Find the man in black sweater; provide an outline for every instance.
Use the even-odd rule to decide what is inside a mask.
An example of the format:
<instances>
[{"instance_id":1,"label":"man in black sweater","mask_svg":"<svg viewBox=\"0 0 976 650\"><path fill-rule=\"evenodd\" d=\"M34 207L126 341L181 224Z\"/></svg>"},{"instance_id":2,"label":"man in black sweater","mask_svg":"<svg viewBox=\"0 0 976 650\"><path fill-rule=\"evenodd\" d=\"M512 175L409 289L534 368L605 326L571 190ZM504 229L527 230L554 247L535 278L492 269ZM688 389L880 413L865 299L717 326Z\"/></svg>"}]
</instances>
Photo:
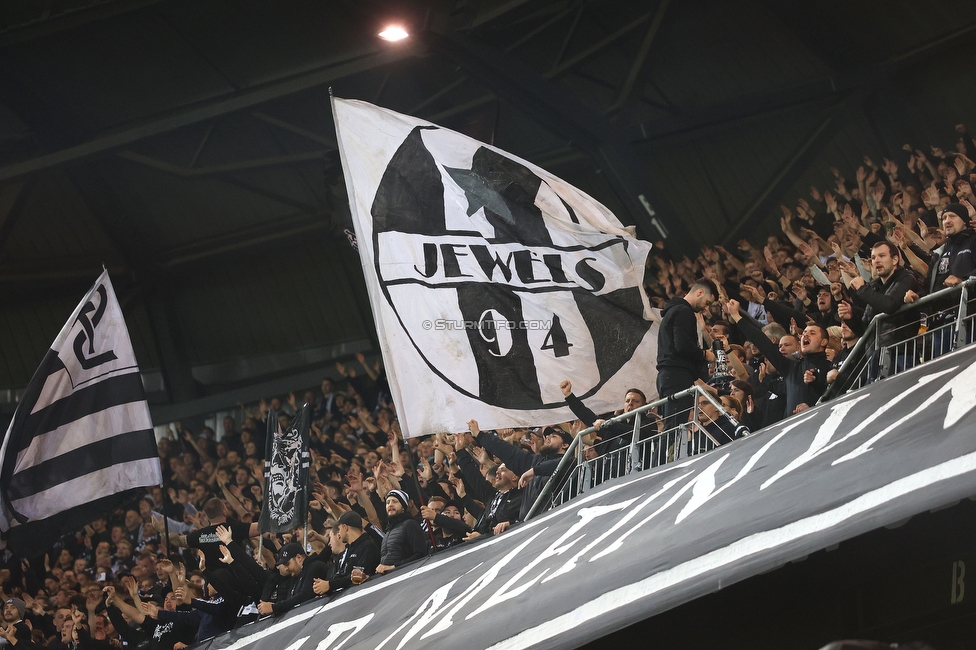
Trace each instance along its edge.
<instances>
[{"instance_id":1,"label":"man in black sweater","mask_svg":"<svg viewBox=\"0 0 976 650\"><path fill-rule=\"evenodd\" d=\"M662 311L662 320L658 332L657 381L658 396L662 398L691 387L697 379L704 377L707 366L706 352L700 343L698 314L707 308L714 298L715 290L710 281L699 281L692 285L684 297L675 297L667 303ZM667 402L664 407L665 429L670 430L679 424L679 414L690 409L694 403L691 396L681 400Z\"/></svg>"},{"instance_id":2,"label":"man in black sweater","mask_svg":"<svg viewBox=\"0 0 976 650\"><path fill-rule=\"evenodd\" d=\"M799 337L802 358L796 359L783 355L778 348L762 331L751 318L744 317L737 300L730 300L726 306L730 319L737 325L744 336L758 347L784 378L786 391L786 403L785 412L787 416L815 405L826 388L826 377L831 365L825 354L829 336L825 328L818 324L808 324Z\"/></svg>"}]
</instances>

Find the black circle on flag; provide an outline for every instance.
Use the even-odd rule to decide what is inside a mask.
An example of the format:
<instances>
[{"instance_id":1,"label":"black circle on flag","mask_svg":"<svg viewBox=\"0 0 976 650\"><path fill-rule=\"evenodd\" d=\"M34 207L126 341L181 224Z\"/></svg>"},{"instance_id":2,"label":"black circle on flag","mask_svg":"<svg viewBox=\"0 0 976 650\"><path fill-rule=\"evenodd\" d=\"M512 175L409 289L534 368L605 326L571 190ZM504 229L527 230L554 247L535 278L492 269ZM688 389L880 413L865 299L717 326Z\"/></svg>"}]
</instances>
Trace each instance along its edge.
<instances>
[{"instance_id":1,"label":"black circle on flag","mask_svg":"<svg viewBox=\"0 0 976 650\"><path fill-rule=\"evenodd\" d=\"M371 207L374 264L381 291L416 350L429 368L458 392L497 407L522 410L563 407L565 403L557 388L561 378L572 377L581 398L593 394L630 360L648 332L639 285L643 272L624 276L620 269L633 267L626 238L602 232L579 220L575 212L547 181L516 159L437 127L415 127L400 145L386 166ZM457 144L448 162L438 158L425 141L425 136ZM471 147L470 166L458 165L457 148Z\"/></svg>"}]
</instances>

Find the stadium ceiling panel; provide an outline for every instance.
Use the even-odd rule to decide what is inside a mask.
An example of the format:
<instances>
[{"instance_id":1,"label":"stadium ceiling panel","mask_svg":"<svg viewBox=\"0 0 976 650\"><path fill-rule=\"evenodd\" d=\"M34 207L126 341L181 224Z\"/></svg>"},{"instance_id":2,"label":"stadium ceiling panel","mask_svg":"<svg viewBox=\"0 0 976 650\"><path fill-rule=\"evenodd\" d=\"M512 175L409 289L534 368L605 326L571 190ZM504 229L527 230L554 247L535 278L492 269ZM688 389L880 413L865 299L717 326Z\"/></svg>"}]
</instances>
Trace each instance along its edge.
<instances>
[{"instance_id":1,"label":"stadium ceiling panel","mask_svg":"<svg viewBox=\"0 0 976 650\"><path fill-rule=\"evenodd\" d=\"M328 101L329 91L435 121L533 161L594 195L650 240L661 236L637 194L648 196L676 251L690 251L707 237L732 236L763 221L786 193L796 192L825 151L856 159L838 138L850 124L866 124L879 155L915 126L905 119L904 89L923 69L930 84L953 82L952 65L921 67L937 56L969 69L976 5L925 0L878 9L872 2L784 3L769 0L719 1L537 0L266 2L255 0L56 0L6 3L0 9L0 331L0 387L10 398L24 386L73 304L106 265L112 275L145 373L157 377L152 401L168 415L188 414L207 398L240 401L270 387L305 382L352 352L375 350L375 336L357 257L345 232L350 223ZM386 23L402 22L411 36L397 44L376 37ZM954 119L929 109L927 119Z\"/></svg>"}]
</instances>

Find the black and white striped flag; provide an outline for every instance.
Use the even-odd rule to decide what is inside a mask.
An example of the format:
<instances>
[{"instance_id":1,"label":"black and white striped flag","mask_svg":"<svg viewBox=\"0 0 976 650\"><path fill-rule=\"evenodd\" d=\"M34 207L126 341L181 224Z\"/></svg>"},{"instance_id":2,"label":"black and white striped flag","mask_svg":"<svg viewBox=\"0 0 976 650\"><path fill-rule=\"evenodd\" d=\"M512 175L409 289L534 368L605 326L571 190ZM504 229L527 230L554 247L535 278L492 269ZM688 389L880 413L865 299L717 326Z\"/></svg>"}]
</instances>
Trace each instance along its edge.
<instances>
[{"instance_id":1,"label":"black and white striped flag","mask_svg":"<svg viewBox=\"0 0 976 650\"><path fill-rule=\"evenodd\" d=\"M65 324L28 385L0 447L0 526L12 550L23 555L42 552L66 532L86 524L131 497L133 488L159 484L162 476L151 419L139 371L119 304L107 272L105 270Z\"/></svg>"}]
</instances>

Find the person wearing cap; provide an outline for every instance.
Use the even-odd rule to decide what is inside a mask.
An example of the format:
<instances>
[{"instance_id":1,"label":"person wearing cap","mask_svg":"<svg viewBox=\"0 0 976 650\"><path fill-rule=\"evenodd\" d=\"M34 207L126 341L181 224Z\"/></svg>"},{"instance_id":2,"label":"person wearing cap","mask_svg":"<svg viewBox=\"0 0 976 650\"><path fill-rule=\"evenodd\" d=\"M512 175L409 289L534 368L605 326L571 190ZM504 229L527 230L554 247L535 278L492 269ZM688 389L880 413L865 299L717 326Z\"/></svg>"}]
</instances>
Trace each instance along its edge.
<instances>
[{"instance_id":1,"label":"person wearing cap","mask_svg":"<svg viewBox=\"0 0 976 650\"><path fill-rule=\"evenodd\" d=\"M300 544L291 542L282 547L278 554L276 564L284 573L286 577L285 583L278 589L277 598L274 603L262 600L258 605L258 612L263 615L282 613L316 596L314 589L314 582L316 578L326 579L328 575L328 566L314 557L310 558Z\"/></svg>"},{"instance_id":2,"label":"person wearing cap","mask_svg":"<svg viewBox=\"0 0 976 650\"><path fill-rule=\"evenodd\" d=\"M334 593L352 586L352 573L355 568L360 568L366 576L373 575L380 562L380 553L371 537L364 532L363 518L355 512L349 511L342 514L334 524L333 533L344 547L335 562L334 574L328 579L316 578L312 585L316 594Z\"/></svg>"},{"instance_id":3,"label":"person wearing cap","mask_svg":"<svg viewBox=\"0 0 976 650\"><path fill-rule=\"evenodd\" d=\"M538 449L538 453L529 453L506 442L495 435L480 431L477 420L470 420L467 424L476 444L495 456L520 478L519 485L522 489L522 500L518 520L522 521L558 464L573 440L570 434L555 426L542 427L540 431L545 442Z\"/></svg>"},{"instance_id":4,"label":"person wearing cap","mask_svg":"<svg viewBox=\"0 0 976 650\"><path fill-rule=\"evenodd\" d=\"M409 496L401 490L395 489L387 493L386 503L387 519L385 534L380 551L381 558L375 572L381 574L391 571L399 565L427 556L430 543L419 522L411 516L407 509L409 505Z\"/></svg>"},{"instance_id":5,"label":"person wearing cap","mask_svg":"<svg viewBox=\"0 0 976 650\"><path fill-rule=\"evenodd\" d=\"M25 602L18 598L9 598L4 602L2 614L3 623L0 627L0 635L8 644L22 648L33 648L34 646L31 641L31 629L23 619L26 608Z\"/></svg>"}]
</instances>

